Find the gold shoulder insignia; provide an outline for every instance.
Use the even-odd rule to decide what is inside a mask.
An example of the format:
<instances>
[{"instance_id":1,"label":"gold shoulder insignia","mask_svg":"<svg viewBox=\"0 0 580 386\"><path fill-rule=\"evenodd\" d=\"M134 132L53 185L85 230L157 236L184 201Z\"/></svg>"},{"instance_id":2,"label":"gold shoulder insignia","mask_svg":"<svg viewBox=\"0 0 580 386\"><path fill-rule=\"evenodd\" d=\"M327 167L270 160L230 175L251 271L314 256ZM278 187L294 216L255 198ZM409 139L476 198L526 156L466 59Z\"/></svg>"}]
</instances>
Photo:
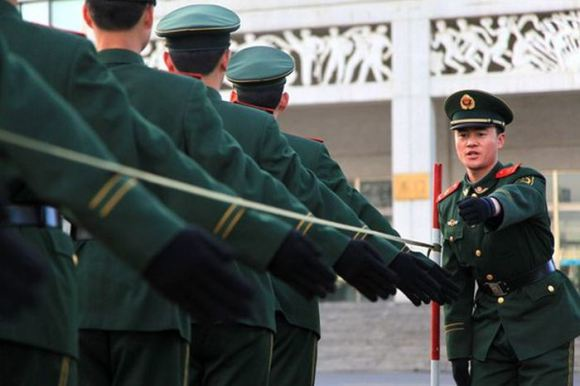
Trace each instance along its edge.
<instances>
[{"instance_id":1,"label":"gold shoulder insignia","mask_svg":"<svg viewBox=\"0 0 580 386\"><path fill-rule=\"evenodd\" d=\"M456 219L452 219L447 222L447 224L448 226L453 227L458 224L458 221Z\"/></svg>"},{"instance_id":2,"label":"gold shoulder insignia","mask_svg":"<svg viewBox=\"0 0 580 386\"><path fill-rule=\"evenodd\" d=\"M521 183L531 185L533 185L535 178L534 176L525 176L527 177L522 177L517 180L516 179L516 183Z\"/></svg>"}]
</instances>

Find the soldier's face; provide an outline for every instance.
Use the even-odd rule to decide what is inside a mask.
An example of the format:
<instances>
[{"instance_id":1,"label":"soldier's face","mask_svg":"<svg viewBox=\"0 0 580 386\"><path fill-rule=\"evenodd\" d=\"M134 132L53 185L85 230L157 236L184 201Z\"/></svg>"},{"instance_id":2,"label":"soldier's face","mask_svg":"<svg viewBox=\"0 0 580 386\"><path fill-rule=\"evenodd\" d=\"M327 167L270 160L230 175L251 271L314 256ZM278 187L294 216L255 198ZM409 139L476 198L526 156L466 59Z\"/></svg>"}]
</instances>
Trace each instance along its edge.
<instances>
[{"instance_id":1,"label":"soldier's face","mask_svg":"<svg viewBox=\"0 0 580 386\"><path fill-rule=\"evenodd\" d=\"M498 162L498 151L503 148L505 140L505 133L497 133L496 129L494 126L485 128L468 128L454 131L456 151L458 158L465 168L471 171L481 171L491 169Z\"/></svg>"}]
</instances>

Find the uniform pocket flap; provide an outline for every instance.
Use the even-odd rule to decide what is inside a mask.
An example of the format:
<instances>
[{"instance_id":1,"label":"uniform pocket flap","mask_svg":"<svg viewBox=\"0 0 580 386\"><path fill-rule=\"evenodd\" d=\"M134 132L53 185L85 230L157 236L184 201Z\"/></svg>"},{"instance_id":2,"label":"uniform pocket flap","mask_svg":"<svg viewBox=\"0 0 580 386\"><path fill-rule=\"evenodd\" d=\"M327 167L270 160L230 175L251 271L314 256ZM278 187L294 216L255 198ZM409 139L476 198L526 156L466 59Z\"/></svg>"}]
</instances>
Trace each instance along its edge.
<instances>
[{"instance_id":1,"label":"uniform pocket flap","mask_svg":"<svg viewBox=\"0 0 580 386\"><path fill-rule=\"evenodd\" d=\"M543 298L547 296L552 296L558 294L560 288L562 284L562 279L559 272L554 272L546 277L530 285L524 287L525 293L529 296L532 301L536 301Z\"/></svg>"}]
</instances>

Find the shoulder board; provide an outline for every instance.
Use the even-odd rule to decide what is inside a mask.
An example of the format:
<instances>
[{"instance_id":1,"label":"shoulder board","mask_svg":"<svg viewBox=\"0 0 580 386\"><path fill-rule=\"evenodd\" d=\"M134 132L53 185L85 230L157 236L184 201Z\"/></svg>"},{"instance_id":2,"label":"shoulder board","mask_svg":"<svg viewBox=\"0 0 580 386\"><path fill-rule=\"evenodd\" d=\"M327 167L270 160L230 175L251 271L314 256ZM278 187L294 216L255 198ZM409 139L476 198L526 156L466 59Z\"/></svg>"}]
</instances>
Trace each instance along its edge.
<instances>
[{"instance_id":1,"label":"shoulder board","mask_svg":"<svg viewBox=\"0 0 580 386\"><path fill-rule=\"evenodd\" d=\"M437 203L439 203L452 194L460 187L461 183L461 181L458 181L456 182L445 190L444 192L439 195L437 199Z\"/></svg>"},{"instance_id":2,"label":"shoulder board","mask_svg":"<svg viewBox=\"0 0 580 386\"><path fill-rule=\"evenodd\" d=\"M495 177L499 179L507 177L512 175L516 173L520 167L522 163L518 163L518 164L508 167L502 169L498 171L495 175Z\"/></svg>"},{"instance_id":3,"label":"shoulder board","mask_svg":"<svg viewBox=\"0 0 580 386\"><path fill-rule=\"evenodd\" d=\"M324 140L322 138L316 137L307 137L307 138L316 142L323 143L324 143Z\"/></svg>"}]
</instances>

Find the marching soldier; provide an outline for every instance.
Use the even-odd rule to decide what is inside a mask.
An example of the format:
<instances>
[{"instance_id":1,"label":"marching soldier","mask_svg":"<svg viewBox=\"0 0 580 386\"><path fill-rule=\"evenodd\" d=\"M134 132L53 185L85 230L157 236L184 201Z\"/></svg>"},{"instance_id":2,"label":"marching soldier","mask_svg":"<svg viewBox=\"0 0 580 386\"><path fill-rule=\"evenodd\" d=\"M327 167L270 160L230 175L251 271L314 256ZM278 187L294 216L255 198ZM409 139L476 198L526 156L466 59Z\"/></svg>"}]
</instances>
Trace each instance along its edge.
<instances>
[{"instance_id":1,"label":"marching soldier","mask_svg":"<svg viewBox=\"0 0 580 386\"><path fill-rule=\"evenodd\" d=\"M232 99L234 103L261 110L277 118L288 107L289 95L284 90L286 79L294 70L295 65L291 56L278 49L257 46L242 50L234 55L229 64L226 76L233 83ZM272 367L271 385L281 386L286 385L314 385L314 371L303 371L304 368L315 369L317 342L321 332L317 329L311 329L306 319L290 323L280 315L277 319L277 332L275 337ZM358 217L373 229L397 236L399 235L382 215L359 193L348 182L337 163L331 158L329 152L321 141L308 139L288 134L284 134L288 142L300 157L305 167L314 172L318 179L328 187L356 213ZM418 261L429 266L434 265L425 257L416 254ZM420 299L412 299L417 306L421 304ZM438 274L440 270L434 269L433 273ZM403 245L397 246L403 250Z\"/></svg>"},{"instance_id":2,"label":"marching soldier","mask_svg":"<svg viewBox=\"0 0 580 386\"><path fill-rule=\"evenodd\" d=\"M224 123L224 127L240 144L247 154L253 157L260 167L282 181L292 193L302 201L317 216L355 225L362 225L356 214L304 167L299 158L281 134L275 120L268 115L256 110L222 101L218 91L224 77L229 58L230 33L239 27L240 21L236 14L223 7L211 5L192 5L173 11L162 19L157 26L157 34L165 38L169 52L165 57L169 70L201 79L208 87L208 94ZM383 258L390 262L397 257L398 264L392 264L392 268L396 267L410 296L428 301L432 296L444 302L448 299L441 289L445 284L434 281L425 268L416 263L415 258L383 240L371 239L370 243L378 248ZM307 302L293 291L281 284L277 295L285 320L301 320L308 325L310 330L319 330L318 310L316 301ZM360 280L348 275L355 269L347 268L341 263L359 264L359 272L367 271L359 262L365 262L359 258L350 262L344 259L333 266L338 273L352 282L359 291L371 299L376 299L376 295L369 294L368 285L373 282L366 279ZM359 257L375 253L364 244L359 244ZM192 368L193 380L191 384L195 384L195 375L203 377L203 369Z\"/></svg>"},{"instance_id":3,"label":"marching soldier","mask_svg":"<svg viewBox=\"0 0 580 386\"><path fill-rule=\"evenodd\" d=\"M97 61L91 43L82 38L22 21L14 5L2 0L0 4L0 33L5 36L12 50L27 60L55 90L75 108L121 162L220 192L232 194L230 190L218 184L195 163L181 155L168 137L146 121L131 108L124 93L108 71ZM243 212L237 207L168 190L155 188L154 192L188 221L198 224L234 246L239 258L258 269L270 269L293 285L309 292L324 293L333 287L334 275L317 260L318 252L306 241L295 243L285 241L291 231L290 226L274 218L248 210ZM65 354L68 358L77 357L75 314L71 302L63 301L59 318L26 313L30 324L36 326L39 320L50 320L59 334L46 334L43 329L29 328L23 323L18 323L19 332L14 332L14 326L4 326L0 322L0 338L23 339L38 347ZM97 203L99 207L107 203L106 209L113 209L127 193L133 192L132 183L114 175L104 187ZM157 288L165 289L164 294L179 302L186 294L180 286L181 281L171 282L157 283ZM182 274L179 265L174 262L159 265L155 271L165 271L164 278L174 274ZM72 253L71 241L58 239L56 245L62 253ZM258 246L252 239L256 229L269 229L266 236ZM297 254L311 263L298 266L289 265ZM163 314L172 322L178 319L177 312ZM60 278L69 286L72 282L72 273ZM67 315L71 317L66 324L61 322ZM99 252L97 245L93 250L108 256L109 252ZM145 256L150 256L150 251L141 249ZM77 296L73 288L70 296ZM29 334L30 329L37 333ZM187 334L187 322L184 329Z\"/></svg>"},{"instance_id":4,"label":"marching soldier","mask_svg":"<svg viewBox=\"0 0 580 386\"><path fill-rule=\"evenodd\" d=\"M216 178L244 197L306 214L307 210L292 196L281 183L260 169L241 149L235 140L223 129L221 121L207 97L205 87L200 80L147 68L138 52L148 43L153 17L153 3L106 0L88 0L83 12L88 25L94 29L99 57L125 86L133 104L146 118L166 131L183 151L198 162ZM152 303L155 299L150 296L135 297L123 296L129 289L128 279L117 285L108 284L107 289L111 294L118 293L100 307L84 309L81 321L81 380L99 378L117 368L116 374L123 374L125 368L151 369L143 374L150 386L156 382L151 376L151 371L158 370L160 383L164 385L172 383L167 377L168 371L178 375L180 371L171 371L180 361L172 360L161 347L170 347L175 345L167 334L167 325L159 327L157 313L144 314L142 310L147 302ZM239 270L261 290L253 299L253 312L251 316L226 326L219 324L212 327L194 324L194 337L201 331L207 334L224 337L220 340L234 351L256 384L266 383L269 369L272 335L274 328L274 301L269 277L240 265ZM324 254L335 258L343 253L349 240L343 234L329 228L314 226L307 235L324 249ZM81 263L82 285L89 293L100 290L100 280L94 277L92 265L99 259L90 258ZM141 347L141 356L127 356L121 363L109 357L107 346L98 342L115 339L117 353ZM383 274L386 270L379 264L369 271L376 275L382 295L395 286L390 281L393 275ZM135 278L133 288L144 286ZM138 333L139 339L126 339ZM130 381L135 384L141 382L134 377ZM148 290L144 288L138 292L144 294ZM302 264L295 257L294 264ZM103 367L102 362L111 363ZM292 220L294 227L299 223ZM111 383L121 381L115 378ZM130 318L124 314L135 315Z\"/></svg>"},{"instance_id":5,"label":"marching soldier","mask_svg":"<svg viewBox=\"0 0 580 386\"><path fill-rule=\"evenodd\" d=\"M505 128L513 119L512 111L501 99L480 90L461 90L449 96L445 102L445 111L449 119L458 158L467 171L464 178L451 186L438 199L439 215L444 242L443 258L444 266L453 273L462 290L460 300L445 307L445 328L448 356L452 363L454 377L458 386L511 385L573 385L574 339L580 332L580 297L566 276L557 270L552 259L553 241L545 196L546 182L544 176L534 169L516 164L502 164L497 156L506 141Z\"/></svg>"},{"instance_id":6,"label":"marching soldier","mask_svg":"<svg viewBox=\"0 0 580 386\"><path fill-rule=\"evenodd\" d=\"M76 368L75 364L76 298L74 272L76 263L72 243L61 227L61 218L56 208L41 204L42 200L65 207L67 214L82 222L135 269L140 271L156 289L194 313L208 313L214 316L246 314L248 307L249 289L231 269L232 254L200 230L185 227L183 221L170 212L136 182L121 195L117 194L113 206L113 196L103 198L103 204L93 205L101 188L111 179L111 173L3 143L0 147L3 161L0 174L7 187L6 197L11 203L3 207L0 232L3 266L0 275L3 290L0 296L0 377L3 385L36 385L44 383L71 385L76 384ZM3 130L23 135L48 144L56 144L107 160L111 159L109 153L75 112L54 93L25 63L9 53L0 36L0 126ZM218 288L206 289L203 280L225 281ZM7 319L20 305L28 305L28 311ZM168 271L165 267L180 263L179 273ZM32 248L25 249L16 239L26 240ZM187 252L195 247L200 253L193 257ZM216 303L217 307L206 307L207 298ZM44 284L40 292L38 286L44 277Z\"/></svg>"}]
</instances>

